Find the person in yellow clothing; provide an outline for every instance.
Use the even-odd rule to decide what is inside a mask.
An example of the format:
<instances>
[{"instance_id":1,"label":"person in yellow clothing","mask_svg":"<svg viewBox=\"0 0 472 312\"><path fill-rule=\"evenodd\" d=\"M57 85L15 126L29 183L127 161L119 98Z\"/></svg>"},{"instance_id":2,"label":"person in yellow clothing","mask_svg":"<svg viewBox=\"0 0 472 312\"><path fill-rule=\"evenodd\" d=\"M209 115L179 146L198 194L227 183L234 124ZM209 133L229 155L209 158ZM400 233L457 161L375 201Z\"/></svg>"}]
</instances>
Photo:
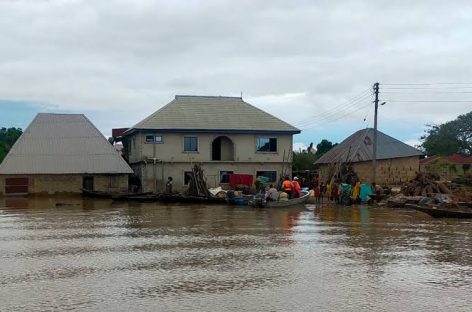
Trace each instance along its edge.
<instances>
[{"instance_id":1,"label":"person in yellow clothing","mask_svg":"<svg viewBox=\"0 0 472 312\"><path fill-rule=\"evenodd\" d=\"M351 197L353 201L353 203L357 204L360 203L360 182L361 181L357 180L353 188L352 189L352 193Z\"/></svg>"},{"instance_id":2,"label":"person in yellow clothing","mask_svg":"<svg viewBox=\"0 0 472 312\"><path fill-rule=\"evenodd\" d=\"M328 199L328 201L331 201L331 197L332 185L333 181L330 181L328 184L327 182L326 189L325 193Z\"/></svg>"}]
</instances>

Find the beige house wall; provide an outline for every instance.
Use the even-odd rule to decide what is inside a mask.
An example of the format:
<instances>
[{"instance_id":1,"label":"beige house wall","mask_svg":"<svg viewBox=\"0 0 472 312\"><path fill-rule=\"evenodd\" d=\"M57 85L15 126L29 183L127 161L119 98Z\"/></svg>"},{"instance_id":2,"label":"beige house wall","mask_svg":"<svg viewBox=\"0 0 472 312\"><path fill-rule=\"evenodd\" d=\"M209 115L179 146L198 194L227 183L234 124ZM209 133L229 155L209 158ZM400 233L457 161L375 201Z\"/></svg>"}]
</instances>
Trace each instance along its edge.
<instances>
[{"instance_id":1,"label":"beige house wall","mask_svg":"<svg viewBox=\"0 0 472 312\"><path fill-rule=\"evenodd\" d=\"M81 189L83 185L83 177L88 176L94 176L94 190L101 191L115 192L126 191L128 190L128 174L122 174L120 175L4 175L0 176L0 195L5 195L5 180L8 178L28 178L28 192L31 194L43 194L66 193L81 193Z\"/></svg>"},{"instance_id":2,"label":"beige house wall","mask_svg":"<svg viewBox=\"0 0 472 312\"><path fill-rule=\"evenodd\" d=\"M129 161L132 164L147 159L155 158L169 162L203 162L211 160L213 140L221 136L229 138L234 144L234 161L239 162L283 162L288 156L292 148L292 135L269 135L263 134L259 135L253 134L196 134L191 132L183 134L153 134L156 135L162 135L162 143L145 143L145 136L154 133L150 133L143 132L134 134L128 138L128 147L127 145ZM277 138L277 152L256 152L256 138L263 137ZM184 136L194 136L198 137L198 152L183 152Z\"/></svg>"},{"instance_id":3,"label":"beige house wall","mask_svg":"<svg viewBox=\"0 0 472 312\"><path fill-rule=\"evenodd\" d=\"M412 157L407 157L381 160L377 160L376 183L383 185L400 185L414 178L420 170L419 161L419 157L414 156ZM358 162L353 164L353 168L361 181L371 182L372 172L372 161L366 162ZM326 180L328 173L328 165L324 164L320 166L319 173L322 181Z\"/></svg>"},{"instance_id":4,"label":"beige house wall","mask_svg":"<svg viewBox=\"0 0 472 312\"><path fill-rule=\"evenodd\" d=\"M191 163L173 163L151 163L133 166L133 169L138 172L142 182L142 188L144 192L163 192L165 189L165 184L169 176L173 178L173 191L185 192L189 186L184 185L184 173L191 170ZM232 171L236 174L246 174L253 175L255 180L257 171L275 171L277 177L277 181L283 169L286 174L288 167L291 167L291 165L280 163L268 163L264 162L254 163L222 162L207 162L199 164L204 171L204 174L207 179L208 188L212 188L220 186L224 189L229 189L229 184L225 183L220 183L220 171Z\"/></svg>"},{"instance_id":5,"label":"beige house wall","mask_svg":"<svg viewBox=\"0 0 472 312\"><path fill-rule=\"evenodd\" d=\"M131 135L127 140L127 148L129 152L129 161L134 171L141 179L143 191L162 192L165 188L166 178L170 176L174 179L173 190L183 192L188 189L184 184L184 171L191 171L192 163L197 163L201 165L207 178L208 186L213 187L221 186L226 189L230 186L220 183L220 171L231 171L235 173L256 175L256 171L276 171L277 177L282 173L291 175L291 164L287 161L292 149L292 135L244 134L187 133L177 134L144 132ZM256 152L256 140L260 137L277 139L277 152ZM230 161L212 161L212 142L219 137L227 137L234 144L232 149L229 142L223 141L221 147L221 153L222 159L234 159ZM184 152L184 136L198 136L198 152ZM162 143L145 143L145 135L162 135ZM234 155L227 155L230 150Z\"/></svg>"}]
</instances>

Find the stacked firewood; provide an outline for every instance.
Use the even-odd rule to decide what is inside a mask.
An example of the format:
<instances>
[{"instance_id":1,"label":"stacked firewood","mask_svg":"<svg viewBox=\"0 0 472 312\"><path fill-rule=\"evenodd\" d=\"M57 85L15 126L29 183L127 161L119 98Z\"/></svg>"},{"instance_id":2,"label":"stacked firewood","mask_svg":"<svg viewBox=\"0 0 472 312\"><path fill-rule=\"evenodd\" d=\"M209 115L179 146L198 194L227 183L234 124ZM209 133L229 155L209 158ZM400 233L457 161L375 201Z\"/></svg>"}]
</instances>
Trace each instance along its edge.
<instances>
[{"instance_id":1,"label":"stacked firewood","mask_svg":"<svg viewBox=\"0 0 472 312\"><path fill-rule=\"evenodd\" d=\"M207 185L206 178L204 175L202 168L197 164L195 164L192 169L192 173L190 178L188 191L188 195L202 197L211 197L211 194L208 189Z\"/></svg>"},{"instance_id":2,"label":"stacked firewood","mask_svg":"<svg viewBox=\"0 0 472 312\"><path fill-rule=\"evenodd\" d=\"M402 193L407 196L427 196L433 194L452 194L451 190L445 185L437 180L438 180L436 176L429 174L422 173L418 173L418 175L412 180L404 185L401 190Z\"/></svg>"}]
</instances>

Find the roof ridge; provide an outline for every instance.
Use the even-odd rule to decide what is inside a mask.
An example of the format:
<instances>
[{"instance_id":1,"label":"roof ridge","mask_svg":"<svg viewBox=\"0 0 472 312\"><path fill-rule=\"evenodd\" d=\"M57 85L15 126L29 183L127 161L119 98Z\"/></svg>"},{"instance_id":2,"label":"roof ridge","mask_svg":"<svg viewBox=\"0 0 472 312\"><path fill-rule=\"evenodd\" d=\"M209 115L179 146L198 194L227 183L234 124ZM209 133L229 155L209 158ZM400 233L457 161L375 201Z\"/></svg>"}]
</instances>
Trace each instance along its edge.
<instances>
[{"instance_id":1,"label":"roof ridge","mask_svg":"<svg viewBox=\"0 0 472 312\"><path fill-rule=\"evenodd\" d=\"M242 101L242 97L230 96L219 96L201 95L175 95L175 99L177 99L181 97L185 97L190 98L190 97L199 98L216 98L220 99L222 98L237 99L241 99Z\"/></svg>"}]
</instances>

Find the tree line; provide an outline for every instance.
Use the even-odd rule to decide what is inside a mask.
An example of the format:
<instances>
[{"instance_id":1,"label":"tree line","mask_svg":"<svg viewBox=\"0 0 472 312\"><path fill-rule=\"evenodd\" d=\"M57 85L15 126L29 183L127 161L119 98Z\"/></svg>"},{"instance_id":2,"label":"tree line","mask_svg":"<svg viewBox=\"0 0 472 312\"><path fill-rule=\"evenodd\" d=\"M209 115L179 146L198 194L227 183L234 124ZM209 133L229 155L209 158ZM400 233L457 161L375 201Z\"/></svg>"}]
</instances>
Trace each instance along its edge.
<instances>
[{"instance_id":1,"label":"tree line","mask_svg":"<svg viewBox=\"0 0 472 312\"><path fill-rule=\"evenodd\" d=\"M472 156L472 111L463 115L459 115L456 119L439 125L427 125L428 128L420 139L422 140L420 147L427 155L440 155L445 156L455 154L461 154L467 156Z\"/></svg>"},{"instance_id":2,"label":"tree line","mask_svg":"<svg viewBox=\"0 0 472 312\"><path fill-rule=\"evenodd\" d=\"M21 128L17 128L13 127L9 128L2 127L0 130L0 162L2 162L5 157L18 138L20 137L23 132Z\"/></svg>"}]
</instances>

